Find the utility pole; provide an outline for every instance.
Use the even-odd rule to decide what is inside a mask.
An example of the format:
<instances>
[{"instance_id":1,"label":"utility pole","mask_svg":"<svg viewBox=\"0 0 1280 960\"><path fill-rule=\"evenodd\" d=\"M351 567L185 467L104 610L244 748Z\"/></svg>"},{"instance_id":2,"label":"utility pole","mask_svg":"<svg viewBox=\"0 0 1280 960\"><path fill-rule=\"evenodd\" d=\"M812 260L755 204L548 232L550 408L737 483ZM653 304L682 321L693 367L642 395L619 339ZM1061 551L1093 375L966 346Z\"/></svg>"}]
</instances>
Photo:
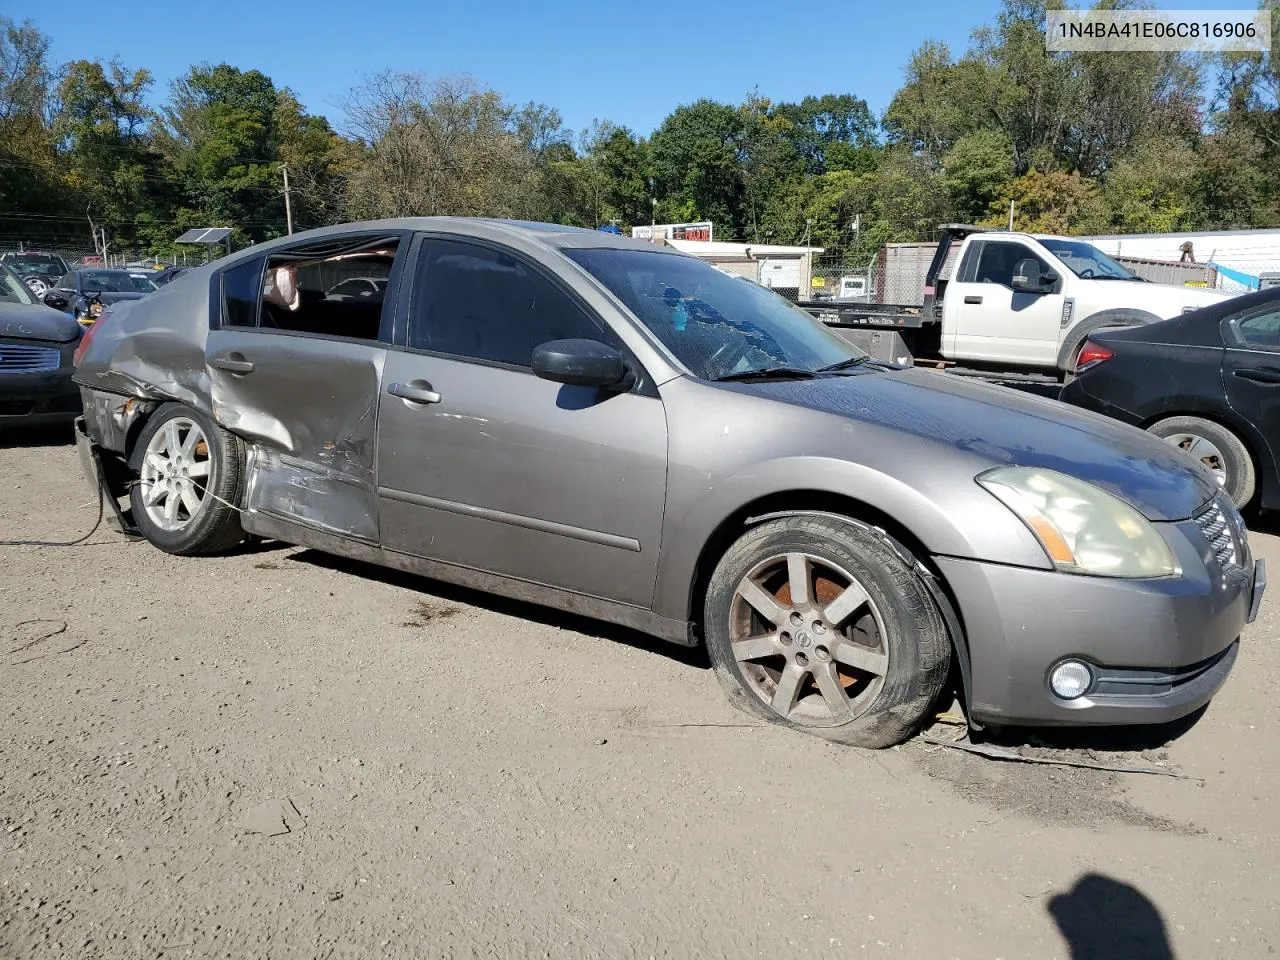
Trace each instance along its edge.
<instances>
[{"instance_id":1,"label":"utility pole","mask_svg":"<svg viewBox=\"0 0 1280 960\"><path fill-rule=\"evenodd\" d=\"M286 212L287 228L287 233L292 236L293 230L293 224L291 210L291 201L287 165L282 164L281 168L283 176L284 196Z\"/></svg>"},{"instance_id":2,"label":"utility pole","mask_svg":"<svg viewBox=\"0 0 1280 960\"><path fill-rule=\"evenodd\" d=\"M1008 223L1008 229L1011 233L1014 228L1014 220L1016 205L1016 201L1012 200L1010 202L1009 220Z\"/></svg>"}]
</instances>

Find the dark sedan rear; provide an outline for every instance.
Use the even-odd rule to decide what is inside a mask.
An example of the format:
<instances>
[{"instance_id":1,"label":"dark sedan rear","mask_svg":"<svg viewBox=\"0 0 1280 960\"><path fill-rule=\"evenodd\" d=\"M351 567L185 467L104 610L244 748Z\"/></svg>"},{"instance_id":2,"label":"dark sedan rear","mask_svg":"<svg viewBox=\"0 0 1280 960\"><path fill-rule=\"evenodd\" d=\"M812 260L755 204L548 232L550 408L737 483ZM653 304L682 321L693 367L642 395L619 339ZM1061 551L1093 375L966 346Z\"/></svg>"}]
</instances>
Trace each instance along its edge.
<instances>
[{"instance_id":1,"label":"dark sedan rear","mask_svg":"<svg viewBox=\"0 0 1280 960\"><path fill-rule=\"evenodd\" d=\"M0 263L0 427L70 423L81 411L79 389L70 381L74 368L74 352L82 336L82 327L73 319L38 302L18 275Z\"/></svg>"},{"instance_id":2,"label":"dark sedan rear","mask_svg":"<svg viewBox=\"0 0 1280 960\"><path fill-rule=\"evenodd\" d=\"M1082 349L1075 380L1064 388L1059 399L1143 428L1183 449L1211 472L1239 507L1254 504L1269 510L1280 506L1280 479L1276 448L1280 443L1280 288L1272 288L1232 299L1161 322L1093 333Z\"/></svg>"}]
</instances>

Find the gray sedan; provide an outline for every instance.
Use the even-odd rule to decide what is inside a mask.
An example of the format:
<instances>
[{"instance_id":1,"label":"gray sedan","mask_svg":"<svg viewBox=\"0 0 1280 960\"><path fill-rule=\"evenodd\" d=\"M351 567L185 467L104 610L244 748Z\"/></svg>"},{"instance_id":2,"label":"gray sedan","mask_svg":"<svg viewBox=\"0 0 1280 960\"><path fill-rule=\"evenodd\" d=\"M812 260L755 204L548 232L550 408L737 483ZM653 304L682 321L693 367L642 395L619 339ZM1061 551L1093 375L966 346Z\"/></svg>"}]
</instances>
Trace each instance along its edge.
<instances>
[{"instance_id":1,"label":"gray sedan","mask_svg":"<svg viewBox=\"0 0 1280 960\"><path fill-rule=\"evenodd\" d=\"M957 690L974 725L1126 724L1171 721L1205 706L1234 666L1243 624L1255 617L1265 581L1237 511L1199 464L1158 439L1101 417L964 378L877 363L774 294L666 248L598 232L519 222L427 218L351 224L292 236L193 270L146 299L121 305L88 331L78 372L86 412L78 434L86 469L130 505L123 518L163 551L196 555L232 549L249 535L309 546L631 626L682 645L704 644L730 700L749 714L845 743L882 748L912 735L948 689ZM353 273L375 280L378 296L334 299L324 294Z\"/></svg>"}]
</instances>

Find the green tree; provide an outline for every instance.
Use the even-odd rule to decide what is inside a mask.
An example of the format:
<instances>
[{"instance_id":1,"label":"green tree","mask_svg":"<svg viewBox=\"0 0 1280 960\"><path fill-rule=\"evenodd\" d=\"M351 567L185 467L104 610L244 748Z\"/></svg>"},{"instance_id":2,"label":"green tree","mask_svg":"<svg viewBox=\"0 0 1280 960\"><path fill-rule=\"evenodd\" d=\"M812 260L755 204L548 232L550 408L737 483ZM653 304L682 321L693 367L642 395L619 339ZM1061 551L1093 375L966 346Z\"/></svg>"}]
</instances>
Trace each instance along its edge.
<instances>
[{"instance_id":1,"label":"green tree","mask_svg":"<svg viewBox=\"0 0 1280 960\"><path fill-rule=\"evenodd\" d=\"M942 157L942 178L950 201L957 215L968 222L984 216L1013 176L1012 146L1003 131L996 129L986 129L963 135Z\"/></svg>"},{"instance_id":2,"label":"green tree","mask_svg":"<svg viewBox=\"0 0 1280 960\"><path fill-rule=\"evenodd\" d=\"M54 96L53 72L48 59L49 39L29 21L19 23L7 17L0 17L0 218L9 224L9 230L20 231L26 222L21 215L33 213L47 216L61 207L61 179L54 137L47 121Z\"/></svg>"},{"instance_id":3,"label":"green tree","mask_svg":"<svg viewBox=\"0 0 1280 960\"><path fill-rule=\"evenodd\" d=\"M116 61L105 66L95 61L78 60L67 65L58 88L59 107L53 130L65 158L67 187L82 200L90 219L104 227L120 242L134 243L139 226L145 229L154 219L157 198L162 192L151 185L162 180L160 159L151 148L150 127L156 116L144 101L152 80L148 70L129 71Z\"/></svg>"},{"instance_id":4,"label":"green tree","mask_svg":"<svg viewBox=\"0 0 1280 960\"><path fill-rule=\"evenodd\" d=\"M994 202L984 223L990 226L1006 226L1011 200L1015 203L1014 229L1027 232L1061 234L1087 234L1104 232L1106 225L1105 207L1097 187L1093 181L1078 174L1059 171L1042 172L1035 169L1008 183Z\"/></svg>"},{"instance_id":5,"label":"green tree","mask_svg":"<svg viewBox=\"0 0 1280 960\"><path fill-rule=\"evenodd\" d=\"M652 168L656 179L659 203L659 216L680 220L691 218L711 220L720 236L744 236L748 219L744 214L745 185L743 168L739 162L739 151L744 133L742 115L733 107L705 99L678 108L666 118L651 139Z\"/></svg>"},{"instance_id":6,"label":"green tree","mask_svg":"<svg viewBox=\"0 0 1280 960\"><path fill-rule=\"evenodd\" d=\"M240 242L265 240L285 233L277 132L278 93L271 79L257 70L243 71L226 63L194 67L174 84L164 112L168 129L162 144L184 189L187 213L205 221L205 225L234 226Z\"/></svg>"}]
</instances>

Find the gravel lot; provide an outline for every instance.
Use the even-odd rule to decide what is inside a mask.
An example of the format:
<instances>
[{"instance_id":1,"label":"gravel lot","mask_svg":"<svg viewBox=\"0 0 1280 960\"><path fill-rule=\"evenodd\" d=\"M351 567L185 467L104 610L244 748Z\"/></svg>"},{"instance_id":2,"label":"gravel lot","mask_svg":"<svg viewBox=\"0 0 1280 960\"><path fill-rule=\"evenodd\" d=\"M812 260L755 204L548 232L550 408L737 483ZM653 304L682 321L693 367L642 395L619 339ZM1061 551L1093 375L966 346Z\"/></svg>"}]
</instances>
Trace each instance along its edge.
<instances>
[{"instance_id":1,"label":"gravel lot","mask_svg":"<svg viewBox=\"0 0 1280 960\"><path fill-rule=\"evenodd\" d=\"M1198 724L1167 748L1093 755L1153 770L1166 763L1192 779L993 761L917 742L891 752L865 753L755 723L727 706L702 656L598 624L276 544L220 559L176 559L102 529L81 547L55 549L0 547L0 957L609 957L1248 958L1275 955L1280 942L1280 833L1276 819L1280 598L1268 596L1228 685ZM85 532L96 514L67 435L0 440L0 538L70 539ZM1280 538L1255 532L1254 549L1280 573ZM1090 759L1073 740L1070 751L1037 755Z\"/></svg>"}]
</instances>

